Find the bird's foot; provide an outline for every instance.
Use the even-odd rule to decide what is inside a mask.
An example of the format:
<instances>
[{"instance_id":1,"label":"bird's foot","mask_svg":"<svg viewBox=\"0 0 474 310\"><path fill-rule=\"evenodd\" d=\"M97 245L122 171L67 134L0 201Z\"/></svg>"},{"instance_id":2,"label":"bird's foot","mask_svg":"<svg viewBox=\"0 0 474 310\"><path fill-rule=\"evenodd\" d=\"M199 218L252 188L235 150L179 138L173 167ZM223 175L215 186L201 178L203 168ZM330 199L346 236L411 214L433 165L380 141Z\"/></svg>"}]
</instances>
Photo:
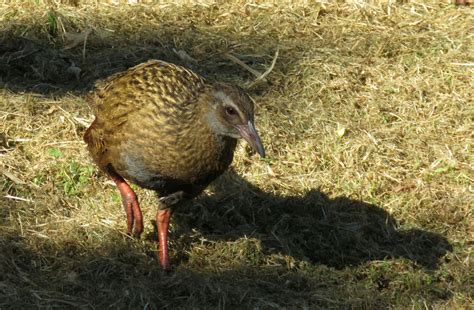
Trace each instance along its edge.
<instances>
[{"instance_id":1,"label":"bird's foot","mask_svg":"<svg viewBox=\"0 0 474 310\"><path fill-rule=\"evenodd\" d=\"M122 202L127 218L127 234L132 236L132 231L134 237L138 239L141 235L143 231L143 219L141 210L139 206L138 200L136 194L123 178L114 173L110 175L112 175L112 179L116 185L120 193L122 198Z\"/></svg>"},{"instance_id":2,"label":"bird's foot","mask_svg":"<svg viewBox=\"0 0 474 310\"><path fill-rule=\"evenodd\" d=\"M171 214L171 209L165 209L163 210L158 210L156 217L156 222L158 230L158 254L160 263L163 269L168 270L171 268L170 260L168 250L168 230Z\"/></svg>"},{"instance_id":3,"label":"bird's foot","mask_svg":"<svg viewBox=\"0 0 474 310\"><path fill-rule=\"evenodd\" d=\"M127 234L132 236L132 230L135 238L139 239L143 231L143 222L142 213L135 193L132 190L131 193L127 193L126 196L122 194L122 200L124 209L126 213L127 219Z\"/></svg>"}]
</instances>

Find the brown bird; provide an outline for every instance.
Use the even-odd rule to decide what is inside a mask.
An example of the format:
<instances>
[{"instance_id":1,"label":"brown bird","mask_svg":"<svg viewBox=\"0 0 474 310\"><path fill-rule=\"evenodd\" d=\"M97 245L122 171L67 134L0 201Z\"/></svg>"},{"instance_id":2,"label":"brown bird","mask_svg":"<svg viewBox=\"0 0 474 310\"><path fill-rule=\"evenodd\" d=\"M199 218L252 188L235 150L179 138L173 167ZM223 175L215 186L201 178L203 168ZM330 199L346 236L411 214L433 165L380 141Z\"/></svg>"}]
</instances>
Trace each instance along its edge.
<instances>
[{"instance_id":1,"label":"brown bird","mask_svg":"<svg viewBox=\"0 0 474 310\"><path fill-rule=\"evenodd\" d=\"M88 97L89 102L95 111L95 119L83 136L93 160L115 183L120 192L127 217L127 233L139 238L143 230L142 214L136 195L127 183L125 179L147 189L156 191L159 197L156 218L159 245L158 250L160 263L165 270L170 267L168 248L168 228L171 214L181 203L197 196L216 178L226 170L232 161L237 139L243 138L263 157L265 156L263 147L254 125L254 107L252 101L242 88L224 83L210 83L199 75L183 67L157 60L151 60L96 83L96 88Z\"/></svg>"}]
</instances>

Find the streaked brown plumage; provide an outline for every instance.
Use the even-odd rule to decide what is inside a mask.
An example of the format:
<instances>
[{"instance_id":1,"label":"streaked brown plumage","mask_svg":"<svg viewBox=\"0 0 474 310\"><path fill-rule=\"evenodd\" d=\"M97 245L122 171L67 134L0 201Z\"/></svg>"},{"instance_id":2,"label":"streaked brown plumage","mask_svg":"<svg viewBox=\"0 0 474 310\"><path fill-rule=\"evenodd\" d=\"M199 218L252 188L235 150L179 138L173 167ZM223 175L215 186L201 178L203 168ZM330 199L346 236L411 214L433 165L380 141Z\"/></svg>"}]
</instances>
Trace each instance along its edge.
<instances>
[{"instance_id":1,"label":"streaked brown plumage","mask_svg":"<svg viewBox=\"0 0 474 310\"><path fill-rule=\"evenodd\" d=\"M124 207L127 214L127 225L128 233L139 237L143 230L142 214L135 194L124 179L128 180L142 187L156 191L161 198L158 202L157 223L159 235L159 250L160 262L165 269L169 267L167 240L168 225L172 210L185 200L193 198L203 191L208 184L225 171L232 161L237 138L243 138L264 157L264 151L253 122L253 103L243 90L235 86L222 83L209 83L202 77L185 68L158 60L152 60L115 75L96 84L96 90L89 95L89 100L95 111L96 118L84 135L84 139L93 158L100 168L112 178L121 193Z\"/></svg>"}]
</instances>

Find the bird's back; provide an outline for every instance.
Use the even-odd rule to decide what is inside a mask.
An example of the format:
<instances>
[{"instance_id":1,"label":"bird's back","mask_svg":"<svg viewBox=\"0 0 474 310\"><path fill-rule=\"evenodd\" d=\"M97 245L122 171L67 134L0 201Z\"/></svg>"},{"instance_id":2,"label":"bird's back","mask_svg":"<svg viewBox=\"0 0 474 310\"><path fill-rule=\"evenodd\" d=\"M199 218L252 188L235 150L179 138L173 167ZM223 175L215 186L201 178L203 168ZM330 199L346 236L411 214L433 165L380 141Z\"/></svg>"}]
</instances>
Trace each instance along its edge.
<instances>
[{"instance_id":1,"label":"bird's back","mask_svg":"<svg viewBox=\"0 0 474 310\"><path fill-rule=\"evenodd\" d=\"M200 184L204 186L225 170L231 162L236 143L235 139L215 135L206 123L203 115L210 85L200 76L185 68L161 61L153 60L112 76L96 84L96 89L88 98L97 118L86 132L84 138L95 161L105 172L111 165L118 174L144 187L166 192L166 188L184 184Z\"/></svg>"}]
</instances>

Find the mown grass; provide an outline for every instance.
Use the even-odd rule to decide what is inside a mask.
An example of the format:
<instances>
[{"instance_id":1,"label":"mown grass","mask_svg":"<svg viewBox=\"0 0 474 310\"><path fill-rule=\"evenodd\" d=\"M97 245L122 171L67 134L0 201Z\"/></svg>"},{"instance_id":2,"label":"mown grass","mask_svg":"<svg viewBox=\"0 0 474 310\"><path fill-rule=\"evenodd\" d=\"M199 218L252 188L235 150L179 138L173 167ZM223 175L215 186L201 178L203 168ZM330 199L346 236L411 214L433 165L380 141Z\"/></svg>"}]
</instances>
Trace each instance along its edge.
<instances>
[{"instance_id":1,"label":"mown grass","mask_svg":"<svg viewBox=\"0 0 474 310\"><path fill-rule=\"evenodd\" d=\"M0 205L0 309L47 308L217 308L221 309L338 308L433 308L466 309L472 306L473 174L473 14L473 9L436 1L318 3L294 2L185 2L173 4L148 3L133 5L109 5L92 1L63 2L41 1L14 1L0 5ZM155 259L154 194L137 188L145 215L145 233L140 241L124 235L125 221L116 189L96 169L83 146L82 135L92 116L83 98L96 80L151 58L158 58L188 66L213 80L226 80L248 87L257 104L257 124L268 153L268 160L259 160L243 143L238 149L232 169L172 219L171 247L174 270L167 274L160 269ZM231 54L263 74L270 66L277 49L279 58L265 81L253 83L255 76L230 58Z\"/></svg>"}]
</instances>

